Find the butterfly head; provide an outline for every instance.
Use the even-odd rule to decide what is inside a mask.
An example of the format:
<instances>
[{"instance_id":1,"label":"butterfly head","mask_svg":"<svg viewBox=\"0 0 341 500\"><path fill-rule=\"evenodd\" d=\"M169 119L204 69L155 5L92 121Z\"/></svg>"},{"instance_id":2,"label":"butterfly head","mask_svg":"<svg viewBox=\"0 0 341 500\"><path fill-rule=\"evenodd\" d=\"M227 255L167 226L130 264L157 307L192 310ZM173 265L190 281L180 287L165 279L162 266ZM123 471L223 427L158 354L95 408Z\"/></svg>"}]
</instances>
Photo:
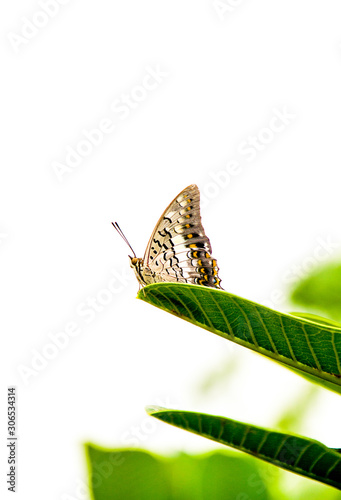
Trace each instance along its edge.
<instances>
[{"instance_id":1,"label":"butterfly head","mask_svg":"<svg viewBox=\"0 0 341 500\"><path fill-rule=\"evenodd\" d=\"M133 257L129 256L130 260L130 266L134 271L136 277L138 281L142 286L146 285L146 282L144 278L143 259L142 258L138 258L135 256Z\"/></svg>"},{"instance_id":2,"label":"butterfly head","mask_svg":"<svg viewBox=\"0 0 341 500\"><path fill-rule=\"evenodd\" d=\"M130 267L134 269L139 269L141 265L142 261L142 259L135 256L133 257L129 255L130 263Z\"/></svg>"}]
</instances>

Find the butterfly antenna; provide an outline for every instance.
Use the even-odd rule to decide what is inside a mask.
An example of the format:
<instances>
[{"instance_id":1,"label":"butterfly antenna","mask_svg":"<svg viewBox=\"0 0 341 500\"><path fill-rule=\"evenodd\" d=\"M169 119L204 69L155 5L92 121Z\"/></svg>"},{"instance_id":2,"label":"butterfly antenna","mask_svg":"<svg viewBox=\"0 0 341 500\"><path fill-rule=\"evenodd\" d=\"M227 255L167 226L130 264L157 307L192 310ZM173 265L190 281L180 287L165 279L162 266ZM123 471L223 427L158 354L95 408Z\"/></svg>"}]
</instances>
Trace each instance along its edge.
<instances>
[{"instance_id":1,"label":"butterfly antenna","mask_svg":"<svg viewBox=\"0 0 341 500\"><path fill-rule=\"evenodd\" d=\"M119 234L129 247L133 253L133 254L136 259L136 255L128 240L121 229L117 222L112 222L113 227L116 229Z\"/></svg>"}]
</instances>

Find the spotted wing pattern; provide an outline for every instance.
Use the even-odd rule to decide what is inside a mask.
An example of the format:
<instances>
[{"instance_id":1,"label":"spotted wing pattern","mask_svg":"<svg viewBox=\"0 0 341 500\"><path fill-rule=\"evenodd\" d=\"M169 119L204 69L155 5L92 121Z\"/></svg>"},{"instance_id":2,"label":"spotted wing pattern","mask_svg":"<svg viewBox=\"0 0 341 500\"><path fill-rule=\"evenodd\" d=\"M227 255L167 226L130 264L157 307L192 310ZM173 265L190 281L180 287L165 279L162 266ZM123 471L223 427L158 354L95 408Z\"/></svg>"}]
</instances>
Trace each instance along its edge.
<instances>
[{"instance_id":1,"label":"spotted wing pattern","mask_svg":"<svg viewBox=\"0 0 341 500\"><path fill-rule=\"evenodd\" d=\"M200 193L198 187L193 184L184 189L170 204L161 216L149 241L144 255L142 272L148 282L175 282L196 284L221 289L217 261L210 256L212 251L210 242L201 223L200 208Z\"/></svg>"}]
</instances>

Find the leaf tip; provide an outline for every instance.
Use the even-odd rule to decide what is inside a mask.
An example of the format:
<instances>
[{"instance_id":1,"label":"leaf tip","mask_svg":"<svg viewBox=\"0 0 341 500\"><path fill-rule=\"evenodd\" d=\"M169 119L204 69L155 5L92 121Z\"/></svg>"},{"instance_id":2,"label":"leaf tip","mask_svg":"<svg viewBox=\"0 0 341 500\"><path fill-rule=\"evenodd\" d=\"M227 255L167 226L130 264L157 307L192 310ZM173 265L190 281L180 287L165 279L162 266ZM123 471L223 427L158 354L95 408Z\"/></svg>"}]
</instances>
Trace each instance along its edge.
<instances>
[{"instance_id":1,"label":"leaf tip","mask_svg":"<svg viewBox=\"0 0 341 500\"><path fill-rule=\"evenodd\" d=\"M148 414L152 416L154 413L158 413L166 410L166 408L160 406L154 405L149 405L151 406L146 406L146 408L145 409Z\"/></svg>"}]
</instances>

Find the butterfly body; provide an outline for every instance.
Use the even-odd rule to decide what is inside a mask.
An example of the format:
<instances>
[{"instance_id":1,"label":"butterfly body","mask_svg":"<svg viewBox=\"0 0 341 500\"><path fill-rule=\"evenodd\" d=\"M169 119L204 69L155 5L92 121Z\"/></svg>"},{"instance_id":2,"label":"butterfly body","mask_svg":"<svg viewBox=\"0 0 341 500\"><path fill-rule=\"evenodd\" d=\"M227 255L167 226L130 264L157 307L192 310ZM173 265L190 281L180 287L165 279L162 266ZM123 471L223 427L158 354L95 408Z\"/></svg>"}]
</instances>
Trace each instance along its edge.
<instances>
[{"instance_id":1,"label":"butterfly body","mask_svg":"<svg viewBox=\"0 0 341 500\"><path fill-rule=\"evenodd\" d=\"M150 238L143 258L134 257L130 256L130 265L133 269L139 283L143 286L154 283L165 282L174 282L196 284L209 287L221 289L217 261L211 257L211 245L201 223L200 208L200 193L198 187L193 184L184 189L169 205L161 216ZM114 226L130 246L116 222Z\"/></svg>"},{"instance_id":2,"label":"butterfly body","mask_svg":"<svg viewBox=\"0 0 341 500\"><path fill-rule=\"evenodd\" d=\"M136 277L138 281L142 286L163 281L160 276L155 273L149 268L144 266L142 258L130 257L130 265L134 271Z\"/></svg>"}]
</instances>

